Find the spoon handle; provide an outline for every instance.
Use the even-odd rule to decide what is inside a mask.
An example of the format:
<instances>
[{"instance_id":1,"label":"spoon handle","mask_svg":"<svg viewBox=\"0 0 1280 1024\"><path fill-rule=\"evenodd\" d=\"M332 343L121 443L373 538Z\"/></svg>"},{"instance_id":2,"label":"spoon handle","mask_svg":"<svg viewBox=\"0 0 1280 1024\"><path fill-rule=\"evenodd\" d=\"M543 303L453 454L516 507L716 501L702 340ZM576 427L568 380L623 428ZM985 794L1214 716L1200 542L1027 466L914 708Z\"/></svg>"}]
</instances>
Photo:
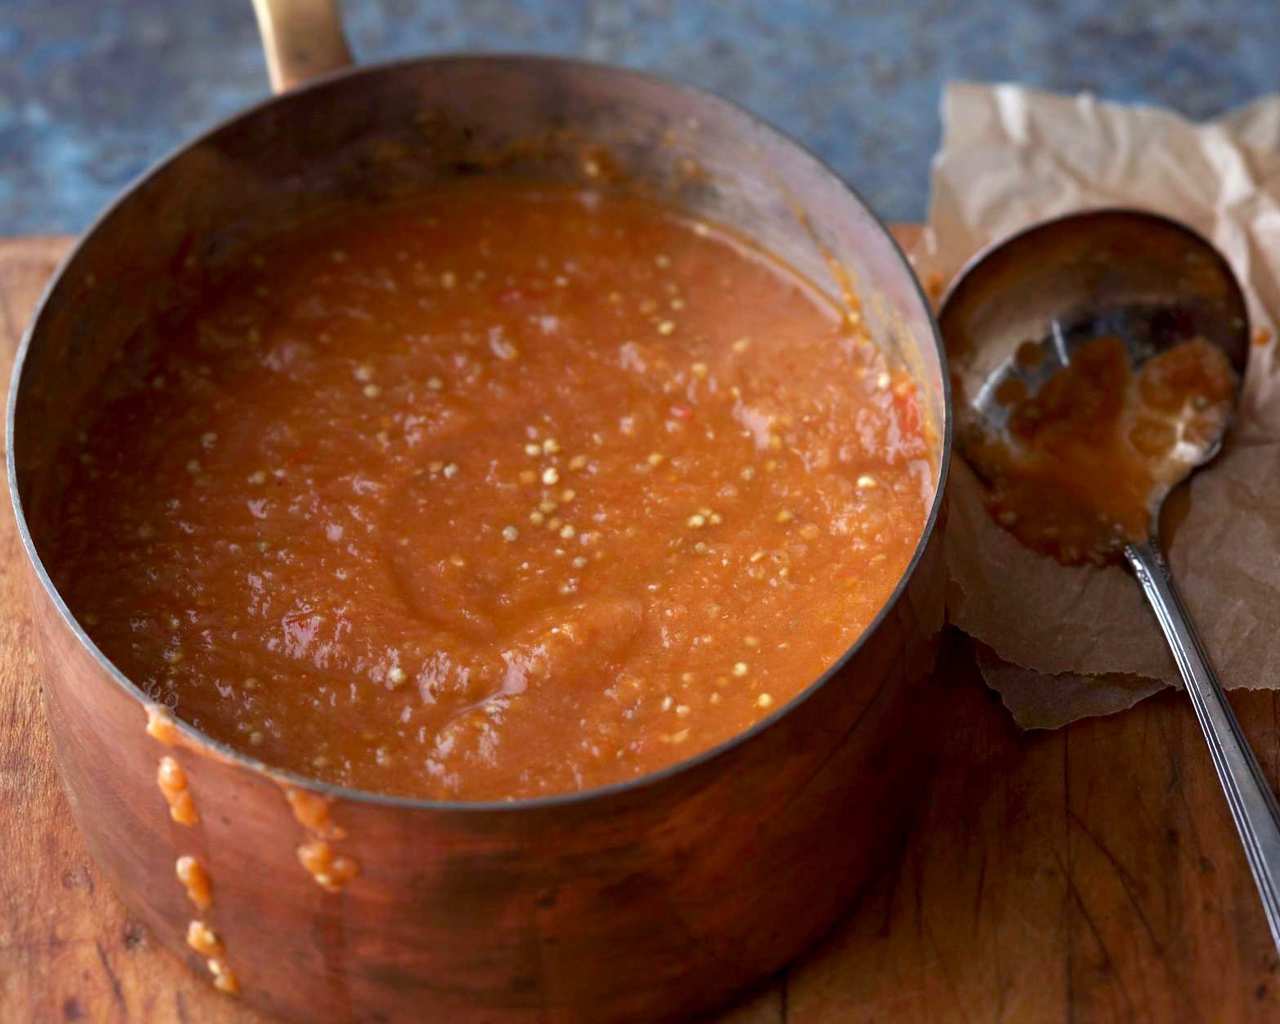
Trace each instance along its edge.
<instances>
[{"instance_id":1,"label":"spoon handle","mask_svg":"<svg viewBox=\"0 0 1280 1024\"><path fill-rule=\"evenodd\" d=\"M1161 551L1151 542L1127 545L1124 552L1156 616L1181 673L1239 833L1264 908L1274 944L1280 949L1280 808L1236 718L1179 597Z\"/></svg>"}]
</instances>

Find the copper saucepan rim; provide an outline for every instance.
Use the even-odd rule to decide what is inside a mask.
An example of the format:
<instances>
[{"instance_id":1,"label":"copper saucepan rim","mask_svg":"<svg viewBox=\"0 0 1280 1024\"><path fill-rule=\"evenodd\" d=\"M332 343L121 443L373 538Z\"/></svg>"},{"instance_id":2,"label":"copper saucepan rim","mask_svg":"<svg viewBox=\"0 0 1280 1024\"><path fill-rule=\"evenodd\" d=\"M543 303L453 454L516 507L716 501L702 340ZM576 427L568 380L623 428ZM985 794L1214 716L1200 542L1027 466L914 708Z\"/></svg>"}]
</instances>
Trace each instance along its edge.
<instances>
[{"instance_id":1,"label":"copper saucepan rim","mask_svg":"<svg viewBox=\"0 0 1280 1024\"><path fill-rule=\"evenodd\" d=\"M431 811L491 812L531 810L572 805L634 792L663 782L724 755L765 730L817 693L854 655L902 597L938 525L949 475L953 438L953 402L947 358L936 316L903 250L884 223L857 190L795 138L742 105L713 92L647 72L594 61L537 54L469 53L435 55L347 67L319 76L290 91L264 99L228 117L191 140L177 146L141 174L107 205L59 264L43 292L21 340L14 363L6 409L6 474L9 494L22 545L40 583L67 627L115 682L142 707L151 703L143 692L105 656L75 619L49 576L31 538L18 489L13 440L19 387L26 356L47 305L63 276L84 244L135 192L188 151L242 121L299 94L342 85L348 79L426 64L516 62L534 66L560 64L638 79L720 105L798 151L844 191L868 215L901 261L927 317L942 379L943 417L937 487L923 528L908 565L874 618L841 656L790 701L727 740L666 767L629 780L583 790L505 801L446 801L401 796L328 783L276 767L249 756L175 717L173 722L186 738L243 768L327 797L373 805Z\"/></svg>"}]
</instances>

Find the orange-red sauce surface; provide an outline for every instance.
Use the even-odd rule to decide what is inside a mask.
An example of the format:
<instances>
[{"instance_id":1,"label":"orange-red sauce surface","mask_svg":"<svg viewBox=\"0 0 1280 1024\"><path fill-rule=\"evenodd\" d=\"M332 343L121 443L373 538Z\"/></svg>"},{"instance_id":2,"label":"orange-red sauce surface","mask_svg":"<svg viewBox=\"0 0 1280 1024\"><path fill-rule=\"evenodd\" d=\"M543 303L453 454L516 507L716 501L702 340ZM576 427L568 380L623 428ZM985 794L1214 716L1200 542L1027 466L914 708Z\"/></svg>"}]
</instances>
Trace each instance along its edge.
<instances>
[{"instance_id":1,"label":"orange-red sauce surface","mask_svg":"<svg viewBox=\"0 0 1280 1024\"><path fill-rule=\"evenodd\" d=\"M153 349L140 346L117 365L71 456L74 469L49 559L59 588L100 647L123 671L182 718L272 764L340 783L400 794L475 799L533 796L620 781L685 758L738 732L803 690L853 642L889 596L917 543L932 493L933 465L911 383L799 276L734 236L647 200L571 189L471 181L397 208L311 226L257 256Z\"/></svg>"}]
</instances>

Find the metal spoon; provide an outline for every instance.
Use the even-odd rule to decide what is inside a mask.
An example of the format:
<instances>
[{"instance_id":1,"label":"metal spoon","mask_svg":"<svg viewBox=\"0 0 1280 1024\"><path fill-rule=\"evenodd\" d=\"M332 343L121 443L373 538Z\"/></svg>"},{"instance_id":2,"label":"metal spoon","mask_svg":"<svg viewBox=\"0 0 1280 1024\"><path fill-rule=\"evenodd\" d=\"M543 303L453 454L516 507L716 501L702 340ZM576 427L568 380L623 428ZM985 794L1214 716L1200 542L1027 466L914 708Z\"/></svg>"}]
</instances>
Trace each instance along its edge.
<instances>
[{"instance_id":1,"label":"metal spoon","mask_svg":"<svg viewBox=\"0 0 1280 1024\"><path fill-rule=\"evenodd\" d=\"M1135 370L1148 359L1196 336L1221 348L1242 380L1249 346L1248 316L1242 291L1224 257L1194 231L1166 218L1134 210L1103 210L1068 216L1032 227L976 256L957 278L944 299L939 317L949 356L956 399L958 445L981 477L993 478L983 461L993 436L1009 439L1009 406L998 396L1003 383L1016 378L1018 391L1032 394L1086 342L1104 336L1121 338ZM1160 510L1170 489L1220 451L1226 425L1185 457L1180 479L1151 495L1148 537L1124 544L1123 557L1139 581L1180 670L1253 872L1274 942L1280 949L1280 810L1177 593L1159 543Z\"/></svg>"}]
</instances>

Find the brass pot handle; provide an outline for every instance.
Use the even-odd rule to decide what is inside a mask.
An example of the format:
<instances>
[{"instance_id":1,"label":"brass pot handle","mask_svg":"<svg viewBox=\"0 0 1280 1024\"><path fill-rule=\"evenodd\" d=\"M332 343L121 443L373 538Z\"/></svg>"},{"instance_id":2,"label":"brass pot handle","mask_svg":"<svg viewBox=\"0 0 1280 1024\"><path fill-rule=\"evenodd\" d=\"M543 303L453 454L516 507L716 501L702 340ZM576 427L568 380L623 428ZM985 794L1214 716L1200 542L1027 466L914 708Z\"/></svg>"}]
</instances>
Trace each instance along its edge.
<instances>
[{"instance_id":1,"label":"brass pot handle","mask_svg":"<svg viewBox=\"0 0 1280 1024\"><path fill-rule=\"evenodd\" d=\"M273 92L281 93L313 78L349 66L353 60L344 34L338 0L253 0L263 44Z\"/></svg>"}]
</instances>

